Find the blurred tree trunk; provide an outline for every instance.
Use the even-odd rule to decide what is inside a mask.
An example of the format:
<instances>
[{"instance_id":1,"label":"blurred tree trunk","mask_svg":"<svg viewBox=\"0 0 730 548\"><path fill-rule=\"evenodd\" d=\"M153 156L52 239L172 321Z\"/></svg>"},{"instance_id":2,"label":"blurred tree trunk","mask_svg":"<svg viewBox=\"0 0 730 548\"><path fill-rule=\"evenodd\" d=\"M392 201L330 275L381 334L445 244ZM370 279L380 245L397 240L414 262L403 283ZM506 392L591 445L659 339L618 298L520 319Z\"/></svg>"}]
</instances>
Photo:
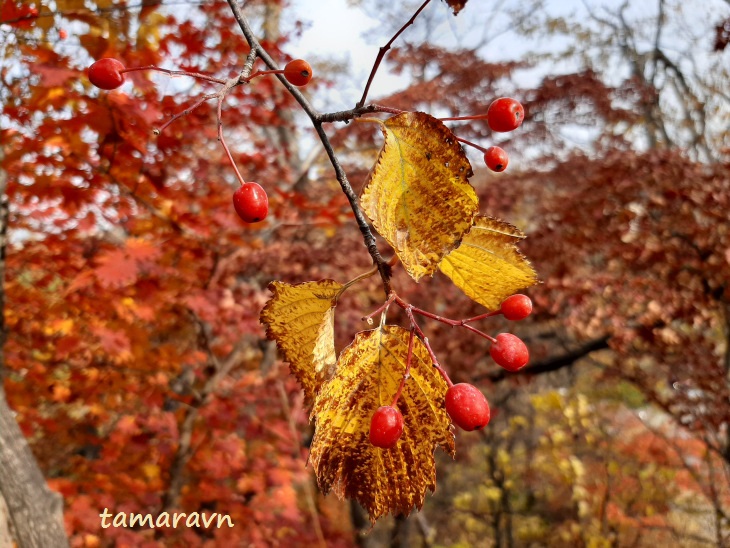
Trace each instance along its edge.
<instances>
[{"instance_id":1,"label":"blurred tree trunk","mask_svg":"<svg viewBox=\"0 0 730 548\"><path fill-rule=\"evenodd\" d=\"M12 546L12 538L10 530L10 520L7 506L3 498L0 496L0 547L8 546Z\"/></svg>"},{"instance_id":2,"label":"blurred tree trunk","mask_svg":"<svg viewBox=\"0 0 730 548\"><path fill-rule=\"evenodd\" d=\"M9 534L8 519L12 526L19 547L60 548L69 545L63 525L63 509L61 496L49 489L41 471L23 435L7 402L3 382L0 383L0 499L4 499L7 511L0 506L0 546L7 546L4 540ZM8 226L7 173L0 168L0 381L4 379L4 344L7 336L4 319L5 296L4 292L5 262ZM0 163L5 156L0 147Z\"/></svg>"}]
</instances>

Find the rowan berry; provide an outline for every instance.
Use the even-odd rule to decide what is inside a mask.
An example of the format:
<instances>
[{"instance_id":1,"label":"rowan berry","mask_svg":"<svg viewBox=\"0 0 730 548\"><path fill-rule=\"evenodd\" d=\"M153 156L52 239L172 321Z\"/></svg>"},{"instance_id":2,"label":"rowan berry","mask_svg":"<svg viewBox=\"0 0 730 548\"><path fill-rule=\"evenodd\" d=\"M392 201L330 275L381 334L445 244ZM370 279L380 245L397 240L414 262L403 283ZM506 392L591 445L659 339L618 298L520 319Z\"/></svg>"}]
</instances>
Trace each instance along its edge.
<instances>
[{"instance_id":1,"label":"rowan berry","mask_svg":"<svg viewBox=\"0 0 730 548\"><path fill-rule=\"evenodd\" d=\"M490 419L490 409L487 401L485 397L475 386L465 383L460 383L450 387L447 392L445 398L445 405L447 412L454 424L466 431L480 430L488 424Z\"/></svg>"},{"instance_id":2,"label":"rowan berry","mask_svg":"<svg viewBox=\"0 0 730 548\"><path fill-rule=\"evenodd\" d=\"M307 85L313 76L312 69L309 63L301 59L297 59L289 62L284 69L284 76L289 83L299 87Z\"/></svg>"},{"instance_id":3,"label":"rowan berry","mask_svg":"<svg viewBox=\"0 0 730 548\"><path fill-rule=\"evenodd\" d=\"M529 316L532 311L532 301L528 296L521 294L516 294L507 298L501 303L500 308L501 313L507 320L514 321L519 321Z\"/></svg>"},{"instance_id":4,"label":"rowan berry","mask_svg":"<svg viewBox=\"0 0 730 548\"><path fill-rule=\"evenodd\" d=\"M233 194L233 202L235 210L241 219L248 223L252 223L261 221L267 216L268 210L268 197L264 189L258 183L252 182L246 182L239 187Z\"/></svg>"},{"instance_id":5,"label":"rowan berry","mask_svg":"<svg viewBox=\"0 0 730 548\"><path fill-rule=\"evenodd\" d=\"M104 58L97 61L90 66L88 70L88 77L92 84L100 89L109 90L115 89L121 86L124 82L124 75L120 72L125 69L124 65L119 61L113 58Z\"/></svg>"},{"instance_id":6,"label":"rowan berry","mask_svg":"<svg viewBox=\"0 0 730 548\"><path fill-rule=\"evenodd\" d=\"M369 434L369 439L371 444L377 447L388 449L394 447L401 436L403 431L403 417L400 411L396 407L390 406L380 406L372 416Z\"/></svg>"},{"instance_id":7,"label":"rowan berry","mask_svg":"<svg viewBox=\"0 0 730 548\"><path fill-rule=\"evenodd\" d=\"M492 345L490 349L490 355L497 364L506 369L513 372L522 368L529 362L529 352L523 341L518 337L509 333L502 333L497 335L496 340Z\"/></svg>"},{"instance_id":8,"label":"rowan berry","mask_svg":"<svg viewBox=\"0 0 730 548\"><path fill-rule=\"evenodd\" d=\"M508 164L509 160L507 153L501 148L496 146L492 146L487 149L484 155L484 161L488 168L496 172L501 172L505 170Z\"/></svg>"},{"instance_id":9,"label":"rowan berry","mask_svg":"<svg viewBox=\"0 0 730 548\"><path fill-rule=\"evenodd\" d=\"M508 132L514 130L522 124L524 117L524 111L523 106L516 100L511 98L503 97L497 99L490 104L487 113L487 118L488 124L493 131L500 132Z\"/></svg>"}]
</instances>

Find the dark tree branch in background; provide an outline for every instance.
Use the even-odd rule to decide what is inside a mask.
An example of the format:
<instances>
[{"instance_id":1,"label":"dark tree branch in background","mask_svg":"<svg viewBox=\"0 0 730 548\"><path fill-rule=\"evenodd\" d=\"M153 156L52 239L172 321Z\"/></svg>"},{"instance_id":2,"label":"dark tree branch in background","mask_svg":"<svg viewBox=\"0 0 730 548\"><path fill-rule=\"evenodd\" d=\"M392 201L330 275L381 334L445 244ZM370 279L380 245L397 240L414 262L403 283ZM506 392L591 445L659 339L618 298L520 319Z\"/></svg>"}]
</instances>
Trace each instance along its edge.
<instances>
[{"instance_id":1,"label":"dark tree branch in background","mask_svg":"<svg viewBox=\"0 0 730 548\"><path fill-rule=\"evenodd\" d=\"M664 24L665 17L664 12L665 3L664 0L659 0L657 21L654 45L652 73L650 77L650 82L652 87L656 87L655 84L658 68L659 55L661 50L660 48L661 34Z\"/></svg>"},{"instance_id":2,"label":"dark tree branch in background","mask_svg":"<svg viewBox=\"0 0 730 548\"><path fill-rule=\"evenodd\" d=\"M495 371L473 377L472 381L477 382L485 379L495 382L500 382L511 376L520 375L537 375L551 372L559 370L563 368L572 366L576 361L596 351L609 348L608 342L610 338L608 336L601 338L592 340L569 352L543 361L534 363L514 373L510 373L503 369L495 370Z\"/></svg>"},{"instance_id":3,"label":"dark tree branch in background","mask_svg":"<svg viewBox=\"0 0 730 548\"><path fill-rule=\"evenodd\" d=\"M212 372L207 378L202 388L197 392L192 388L193 379L184 379L179 391L185 394L193 393L194 399L191 405L185 407L184 417L179 427L179 441L169 473L170 480L162 501L162 511L168 511L178 508L180 495L185 479L184 474L185 468L194 451L192 443L193 431L201 409L210 402L214 395L220 382L229 375L233 368L240 364L243 351L246 346L245 341L240 341L226 357L223 361L219 360L212 348L210 336L205 325L194 313L190 312L193 321L197 324L202 348L208 357L209 364L213 366Z\"/></svg>"}]
</instances>

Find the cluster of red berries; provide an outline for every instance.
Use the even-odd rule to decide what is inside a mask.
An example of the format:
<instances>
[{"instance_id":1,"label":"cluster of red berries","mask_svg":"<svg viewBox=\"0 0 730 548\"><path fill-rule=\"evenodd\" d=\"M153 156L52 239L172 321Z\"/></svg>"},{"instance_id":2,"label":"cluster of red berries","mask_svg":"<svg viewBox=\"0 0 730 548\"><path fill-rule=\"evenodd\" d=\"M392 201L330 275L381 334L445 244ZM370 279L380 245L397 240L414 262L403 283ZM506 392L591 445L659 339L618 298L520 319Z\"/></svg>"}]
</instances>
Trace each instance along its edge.
<instances>
[{"instance_id":1,"label":"cluster of red berries","mask_svg":"<svg viewBox=\"0 0 730 548\"><path fill-rule=\"evenodd\" d=\"M463 120L486 119L489 126L494 132L509 132L518 128L524 120L524 108L517 100L507 97L502 97L493 101L489 106L486 114L445 118L441 120ZM458 140L471 146L484 153L484 161L488 168L496 172L501 172L506 169L509 161L506 151L497 146L492 146L486 149L476 144L463 139Z\"/></svg>"},{"instance_id":2,"label":"cluster of red berries","mask_svg":"<svg viewBox=\"0 0 730 548\"><path fill-rule=\"evenodd\" d=\"M490 407L485 397L479 389L468 383L453 384L447 379L449 386L445 396L445 408L453 423L465 431L481 430L489 423L491 416ZM370 425L369 440L372 445L385 449L393 448L402 435L404 426L403 416L396 406L396 401L391 405L379 407L372 416ZM529 362L529 351L521 339L511 333L501 333L496 336L490 349L490 355L497 364L511 372L518 371ZM525 295L517 294L509 297L502 302L499 309L489 315L502 315L510 321L519 321L529 316L532 311L532 301Z\"/></svg>"},{"instance_id":3,"label":"cluster of red berries","mask_svg":"<svg viewBox=\"0 0 730 548\"><path fill-rule=\"evenodd\" d=\"M244 222L253 223L262 221L268 215L268 197L264 189L258 183L242 181L242 185L233 193L233 203L235 211ZM102 58L91 65L88 70L88 78L93 85L104 90L111 90L119 88L125 82L124 73L134 69L127 69L119 60L112 58ZM281 70L258 71L250 76L247 81L255 77L270 74L282 74L289 83L298 87L305 86L309 83L313 75L312 69L309 63L301 59L297 59L290 62Z\"/></svg>"},{"instance_id":4,"label":"cluster of red berries","mask_svg":"<svg viewBox=\"0 0 730 548\"><path fill-rule=\"evenodd\" d=\"M522 124L524 117L524 108L517 100L506 97L501 97L492 102L489 107L487 113L487 121L490 128L496 132L509 132L515 130ZM501 148L497 146L492 146L487 148L484 154L484 161L488 168L496 172L501 172L506 169L509 161L507 153Z\"/></svg>"}]
</instances>

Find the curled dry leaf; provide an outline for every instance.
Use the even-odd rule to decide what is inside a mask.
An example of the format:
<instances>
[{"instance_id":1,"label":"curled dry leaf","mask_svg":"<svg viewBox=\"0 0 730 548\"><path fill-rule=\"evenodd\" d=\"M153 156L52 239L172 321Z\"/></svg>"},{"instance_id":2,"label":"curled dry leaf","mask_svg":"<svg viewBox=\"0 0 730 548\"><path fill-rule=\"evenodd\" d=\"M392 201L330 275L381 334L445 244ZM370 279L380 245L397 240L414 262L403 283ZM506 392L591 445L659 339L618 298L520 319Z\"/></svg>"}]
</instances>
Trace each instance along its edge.
<instances>
[{"instance_id":1,"label":"curled dry leaf","mask_svg":"<svg viewBox=\"0 0 730 548\"><path fill-rule=\"evenodd\" d=\"M274 293L262 311L260 317L261 322L267 325L267 336L276 341L290 367L292 373L303 387L306 400L311 402L322 384L331 374L336 362L334 342L334 310L342 285L332 280L322 280L293 285L282 282L272 282L268 288Z\"/></svg>"},{"instance_id":2,"label":"curled dry leaf","mask_svg":"<svg viewBox=\"0 0 730 548\"><path fill-rule=\"evenodd\" d=\"M478 199L475 191L468 181L472 174L471 165L453 133L438 119L422 112L407 112L390 118L381 124L385 142L361 197L361 205L377 230L394 249L409 275L417 282L422 276L434 274L442 258L455 248L469 229L478 210Z\"/></svg>"}]
</instances>

